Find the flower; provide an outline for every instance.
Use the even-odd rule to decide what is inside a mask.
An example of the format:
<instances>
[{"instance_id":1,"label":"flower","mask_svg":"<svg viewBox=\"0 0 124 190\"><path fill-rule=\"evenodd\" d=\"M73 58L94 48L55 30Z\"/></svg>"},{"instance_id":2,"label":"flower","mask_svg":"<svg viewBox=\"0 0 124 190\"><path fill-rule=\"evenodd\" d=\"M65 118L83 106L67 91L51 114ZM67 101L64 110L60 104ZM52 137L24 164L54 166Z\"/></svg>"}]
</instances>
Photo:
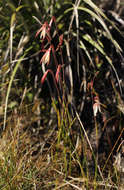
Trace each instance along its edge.
<instances>
[{"instance_id":1,"label":"flower","mask_svg":"<svg viewBox=\"0 0 124 190\"><path fill-rule=\"evenodd\" d=\"M50 46L48 50L46 50L46 51L42 58L41 59L40 63L44 63L45 65L47 62L47 66L48 65L50 61L50 56L51 48Z\"/></svg>"},{"instance_id":2,"label":"flower","mask_svg":"<svg viewBox=\"0 0 124 190\"><path fill-rule=\"evenodd\" d=\"M99 98L100 97L96 96L94 97L94 101L95 103L93 105L93 110L95 118L99 110L100 113L101 111Z\"/></svg>"},{"instance_id":3,"label":"flower","mask_svg":"<svg viewBox=\"0 0 124 190\"><path fill-rule=\"evenodd\" d=\"M45 39L46 35L49 37L49 39L52 39L50 38L50 27L49 27L49 24L46 21L39 30L37 31L37 33L36 33L36 38L40 34L40 38L43 40ZM41 34L40 33L41 33Z\"/></svg>"}]
</instances>

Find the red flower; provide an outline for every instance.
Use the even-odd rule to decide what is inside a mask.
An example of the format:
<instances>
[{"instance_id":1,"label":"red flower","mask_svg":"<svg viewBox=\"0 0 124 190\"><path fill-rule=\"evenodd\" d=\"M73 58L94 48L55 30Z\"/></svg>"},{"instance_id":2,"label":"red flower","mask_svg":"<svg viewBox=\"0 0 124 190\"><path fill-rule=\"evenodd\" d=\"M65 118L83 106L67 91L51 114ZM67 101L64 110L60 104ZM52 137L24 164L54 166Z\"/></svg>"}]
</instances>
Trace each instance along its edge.
<instances>
[{"instance_id":1,"label":"red flower","mask_svg":"<svg viewBox=\"0 0 124 190\"><path fill-rule=\"evenodd\" d=\"M49 37L49 39L52 39L50 38L50 27L49 27L49 24L47 22L45 22L40 29L37 31L37 33L36 33L36 38L40 34L40 38L44 40L47 35ZM41 34L40 33L41 33Z\"/></svg>"},{"instance_id":2,"label":"red flower","mask_svg":"<svg viewBox=\"0 0 124 190\"><path fill-rule=\"evenodd\" d=\"M40 63L42 63L46 64L47 62L47 66L48 65L50 61L50 57L51 47L47 50L46 51L46 52L41 59Z\"/></svg>"}]
</instances>

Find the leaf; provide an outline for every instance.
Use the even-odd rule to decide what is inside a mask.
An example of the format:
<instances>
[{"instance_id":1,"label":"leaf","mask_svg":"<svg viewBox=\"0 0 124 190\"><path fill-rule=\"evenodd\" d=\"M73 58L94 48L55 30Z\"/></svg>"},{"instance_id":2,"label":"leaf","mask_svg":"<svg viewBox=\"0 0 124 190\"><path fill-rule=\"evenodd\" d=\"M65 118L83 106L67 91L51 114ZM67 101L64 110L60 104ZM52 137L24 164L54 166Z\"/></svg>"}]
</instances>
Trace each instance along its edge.
<instances>
[{"instance_id":1,"label":"leaf","mask_svg":"<svg viewBox=\"0 0 124 190\"><path fill-rule=\"evenodd\" d=\"M10 23L11 27L13 27L14 23L15 25L16 17L16 13L14 12L11 17L11 25Z\"/></svg>"},{"instance_id":2,"label":"leaf","mask_svg":"<svg viewBox=\"0 0 124 190\"><path fill-rule=\"evenodd\" d=\"M3 74L6 73L9 68L9 64L7 62L4 66L3 64L2 71Z\"/></svg>"},{"instance_id":3,"label":"leaf","mask_svg":"<svg viewBox=\"0 0 124 190\"><path fill-rule=\"evenodd\" d=\"M33 106L32 109L33 114L35 111L36 111L40 104L40 101L37 100Z\"/></svg>"},{"instance_id":4,"label":"leaf","mask_svg":"<svg viewBox=\"0 0 124 190\"><path fill-rule=\"evenodd\" d=\"M88 13L88 14L92 16L92 18L95 18L102 26L107 33L108 38L111 40L117 50L121 52L122 50L118 43L114 40L110 32L105 23L100 15L104 16L107 20L107 18L104 14L103 12L102 14L102 12L94 3L94 7L91 8L96 8L97 7L96 12L98 13L99 11L99 15L98 15L93 11L85 7L81 6L77 7L77 9L81 10ZM66 14L71 11L74 10L74 7L72 7L68 9L63 13ZM88 0L89 4L88 2L88 6L91 1L89 0Z\"/></svg>"},{"instance_id":5,"label":"leaf","mask_svg":"<svg viewBox=\"0 0 124 190\"><path fill-rule=\"evenodd\" d=\"M91 56L90 55L87 49L86 48L86 47L82 41L80 39L80 48L82 48L85 52L91 63L93 67L94 67Z\"/></svg>"},{"instance_id":6,"label":"leaf","mask_svg":"<svg viewBox=\"0 0 124 190\"><path fill-rule=\"evenodd\" d=\"M60 77L61 65L59 63L56 73L55 78L58 84L58 82Z\"/></svg>"},{"instance_id":7,"label":"leaf","mask_svg":"<svg viewBox=\"0 0 124 190\"><path fill-rule=\"evenodd\" d=\"M14 69L10 78L10 80L7 91L5 103L4 119L4 122L3 129L5 129L7 114L8 101L11 89L14 78L17 71L19 67L21 62L25 56L25 53L19 60L16 65Z\"/></svg>"},{"instance_id":8,"label":"leaf","mask_svg":"<svg viewBox=\"0 0 124 190\"><path fill-rule=\"evenodd\" d=\"M121 32L120 31L116 26L104 13L97 5L94 5L96 4L92 2L94 1L88 0L82 0L87 4L99 15L100 15L112 25L120 34Z\"/></svg>"},{"instance_id":9,"label":"leaf","mask_svg":"<svg viewBox=\"0 0 124 190\"><path fill-rule=\"evenodd\" d=\"M12 101L8 106L8 108L12 108L11 109L18 105L18 102L16 101Z\"/></svg>"},{"instance_id":10,"label":"leaf","mask_svg":"<svg viewBox=\"0 0 124 190\"><path fill-rule=\"evenodd\" d=\"M112 42L116 48L117 50L122 51L121 47L119 45L113 38L110 32L102 18L102 17L99 16L89 9L84 7L78 7L78 9L84 11L88 13L99 22L107 33L108 35L108 37Z\"/></svg>"},{"instance_id":11,"label":"leaf","mask_svg":"<svg viewBox=\"0 0 124 190\"><path fill-rule=\"evenodd\" d=\"M104 55L108 62L111 64L111 60L110 59L104 51L103 47L100 46L97 42L92 39L90 35L86 34L82 36L84 40L85 39L87 41L93 46L103 55Z\"/></svg>"},{"instance_id":12,"label":"leaf","mask_svg":"<svg viewBox=\"0 0 124 190\"><path fill-rule=\"evenodd\" d=\"M22 5L18 7L14 10L14 12L11 17L11 28L13 26L16 20L16 13L19 11L21 11L19 10L26 6Z\"/></svg>"},{"instance_id":13,"label":"leaf","mask_svg":"<svg viewBox=\"0 0 124 190\"><path fill-rule=\"evenodd\" d=\"M0 106L0 116L4 114L4 110L2 106Z\"/></svg>"},{"instance_id":14,"label":"leaf","mask_svg":"<svg viewBox=\"0 0 124 190\"><path fill-rule=\"evenodd\" d=\"M91 38L91 35L90 37L88 34L81 36L90 43L98 50L99 50L100 53L104 55L106 59L111 66L113 70L114 71L119 85L120 91L122 94L122 91L119 78L118 75L118 74L113 64L112 65L112 61L107 55L104 51L105 50L101 47L100 46L100 45Z\"/></svg>"},{"instance_id":15,"label":"leaf","mask_svg":"<svg viewBox=\"0 0 124 190\"><path fill-rule=\"evenodd\" d=\"M41 84L43 84L45 80L47 77L47 76L50 71L48 69L44 74L42 78L41 79Z\"/></svg>"},{"instance_id":16,"label":"leaf","mask_svg":"<svg viewBox=\"0 0 124 190\"><path fill-rule=\"evenodd\" d=\"M92 59L87 49L87 48L81 40L79 41L80 43L80 48L82 48L85 52L91 63L94 68L94 65L92 61ZM76 33L73 32L73 35L76 36Z\"/></svg>"},{"instance_id":17,"label":"leaf","mask_svg":"<svg viewBox=\"0 0 124 190\"><path fill-rule=\"evenodd\" d=\"M14 5L14 3L12 3L8 2L7 4L11 9L13 11L13 13L16 9Z\"/></svg>"},{"instance_id":18,"label":"leaf","mask_svg":"<svg viewBox=\"0 0 124 190\"><path fill-rule=\"evenodd\" d=\"M19 10L23 8L26 7L26 5L22 5L16 8L16 12L21 11Z\"/></svg>"},{"instance_id":19,"label":"leaf","mask_svg":"<svg viewBox=\"0 0 124 190\"><path fill-rule=\"evenodd\" d=\"M106 32L106 37L110 39L114 45L117 51L120 53L122 50L118 43L114 40L111 34L104 21L103 22L103 18L101 16L105 17L106 18L107 18L97 6L93 3L92 2L91 0L84 0L86 4L87 3L90 6L95 10L95 12L85 7L81 6L77 7L78 9L88 13L90 16L91 14L91 17L96 19L101 25ZM105 56L107 60L111 66L113 70L115 73L119 86L121 94L122 94L122 91L118 75L116 70L113 64L112 65L112 61L106 54ZM72 7L68 9L63 13L66 14L70 11L74 10L74 7ZM103 53L104 53L102 49L96 44L94 44L98 46L96 47L100 49L98 50L102 52ZM82 46L83 48L86 46ZM91 40L90 42L92 42Z\"/></svg>"},{"instance_id":20,"label":"leaf","mask_svg":"<svg viewBox=\"0 0 124 190\"><path fill-rule=\"evenodd\" d=\"M29 101L32 102L33 98L33 94L29 92L25 95L27 96Z\"/></svg>"}]
</instances>

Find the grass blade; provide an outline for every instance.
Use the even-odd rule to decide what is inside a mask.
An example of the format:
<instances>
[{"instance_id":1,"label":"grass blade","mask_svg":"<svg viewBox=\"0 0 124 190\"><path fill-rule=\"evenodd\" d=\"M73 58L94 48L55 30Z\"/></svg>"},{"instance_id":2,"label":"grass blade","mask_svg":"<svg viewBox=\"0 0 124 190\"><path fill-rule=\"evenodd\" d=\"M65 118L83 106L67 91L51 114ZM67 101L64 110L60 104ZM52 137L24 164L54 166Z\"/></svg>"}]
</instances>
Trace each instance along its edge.
<instances>
[{"instance_id":1,"label":"grass blade","mask_svg":"<svg viewBox=\"0 0 124 190\"><path fill-rule=\"evenodd\" d=\"M16 65L12 73L8 87L7 92L5 103L4 119L3 130L4 130L6 125L7 113L8 101L11 89L12 84L16 73L19 67L21 62L25 56L25 53L19 60Z\"/></svg>"}]
</instances>

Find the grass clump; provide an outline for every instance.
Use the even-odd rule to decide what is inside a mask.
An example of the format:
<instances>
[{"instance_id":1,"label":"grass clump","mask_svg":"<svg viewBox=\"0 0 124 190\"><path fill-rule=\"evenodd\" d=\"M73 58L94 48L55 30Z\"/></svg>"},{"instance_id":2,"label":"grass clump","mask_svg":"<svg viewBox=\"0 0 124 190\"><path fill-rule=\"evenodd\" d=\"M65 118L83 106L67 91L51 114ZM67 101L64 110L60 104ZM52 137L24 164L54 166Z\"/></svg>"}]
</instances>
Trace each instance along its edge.
<instances>
[{"instance_id":1,"label":"grass clump","mask_svg":"<svg viewBox=\"0 0 124 190\"><path fill-rule=\"evenodd\" d=\"M25 135L20 135L19 132L18 126L13 126L13 129L8 127L8 128L4 133L2 136L1 140L0 157L0 189L8 190L9 189L31 189L35 187L36 183L35 181L36 169L31 160L28 154L29 154L25 143L24 141ZM23 144L22 142L23 140Z\"/></svg>"}]
</instances>

